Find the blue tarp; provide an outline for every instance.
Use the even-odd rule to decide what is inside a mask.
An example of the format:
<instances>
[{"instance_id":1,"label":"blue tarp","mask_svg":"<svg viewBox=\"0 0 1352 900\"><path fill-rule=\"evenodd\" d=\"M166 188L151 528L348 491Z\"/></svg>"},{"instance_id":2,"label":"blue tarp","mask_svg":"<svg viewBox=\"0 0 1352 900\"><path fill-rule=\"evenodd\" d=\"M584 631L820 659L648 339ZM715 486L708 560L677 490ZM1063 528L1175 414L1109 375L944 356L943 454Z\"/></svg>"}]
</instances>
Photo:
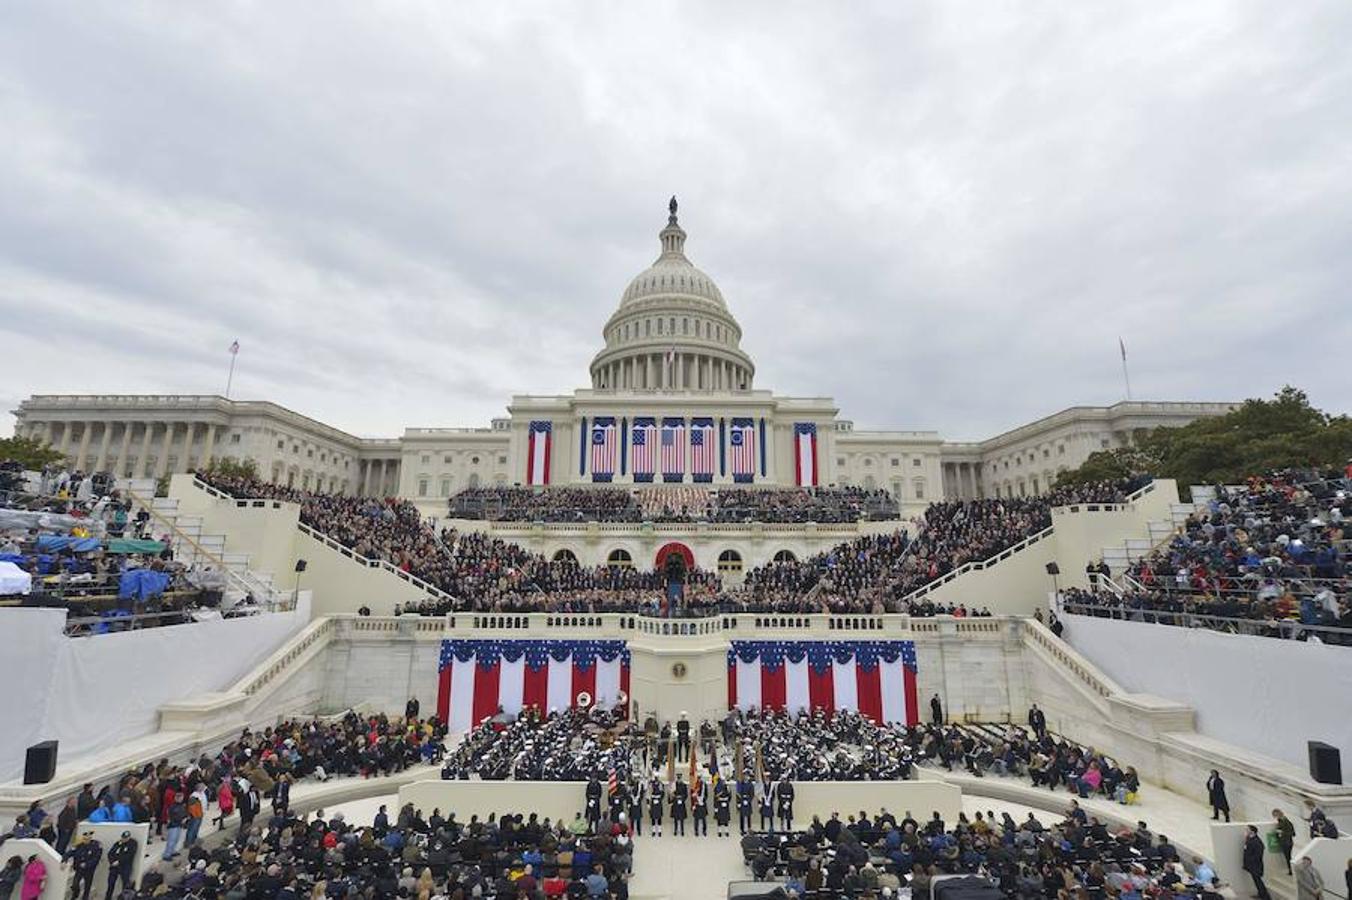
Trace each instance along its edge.
<instances>
[{"instance_id":1,"label":"blue tarp","mask_svg":"<svg viewBox=\"0 0 1352 900\"><path fill-rule=\"evenodd\" d=\"M129 598L141 601L164 593L170 582L170 577L166 573L143 569L132 569L123 573L119 580L119 598Z\"/></svg>"},{"instance_id":2,"label":"blue tarp","mask_svg":"<svg viewBox=\"0 0 1352 900\"><path fill-rule=\"evenodd\" d=\"M37 549L41 552L53 552L65 550L70 550L76 552L86 552L100 549L103 543L99 539L86 537L82 538L62 535L40 535L37 540Z\"/></svg>"}]
</instances>

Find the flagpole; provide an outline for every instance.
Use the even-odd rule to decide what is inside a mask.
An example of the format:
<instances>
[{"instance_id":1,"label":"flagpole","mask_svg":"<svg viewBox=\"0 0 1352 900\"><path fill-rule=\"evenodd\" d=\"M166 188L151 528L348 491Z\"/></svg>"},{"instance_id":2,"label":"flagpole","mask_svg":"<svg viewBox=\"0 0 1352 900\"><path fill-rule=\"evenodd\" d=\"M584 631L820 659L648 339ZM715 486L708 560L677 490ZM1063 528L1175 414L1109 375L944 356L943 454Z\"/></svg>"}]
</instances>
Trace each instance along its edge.
<instances>
[{"instance_id":1,"label":"flagpole","mask_svg":"<svg viewBox=\"0 0 1352 900\"><path fill-rule=\"evenodd\" d=\"M1119 342L1121 353L1121 360L1127 399L1129 402L1132 398L1132 394L1126 356L1125 345L1120 337Z\"/></svg>"},{"instance_id":2,"label":"flagpole","mask_svg":"<svg viewBox=\"0 0 1352 900\"><path fill-rule=\"evenodd\" d=\"M239 347L238 341L234 341L229 349L231 357L227 382L225 393L225 398L229 399L231 391L233 379L233 375Z\"/></svg>"}]
</instances>

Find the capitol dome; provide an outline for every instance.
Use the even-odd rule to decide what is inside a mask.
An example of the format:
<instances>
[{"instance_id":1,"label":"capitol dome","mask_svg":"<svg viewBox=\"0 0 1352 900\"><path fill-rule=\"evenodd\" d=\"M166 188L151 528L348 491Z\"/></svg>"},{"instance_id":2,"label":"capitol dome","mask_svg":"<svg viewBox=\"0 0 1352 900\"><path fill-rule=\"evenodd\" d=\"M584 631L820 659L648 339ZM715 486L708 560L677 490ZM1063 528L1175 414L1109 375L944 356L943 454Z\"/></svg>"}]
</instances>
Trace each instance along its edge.
<instances>
[{"instance_id":1,"label":"capitol dome","mask_svg":"<svg viewBox=\"0 0 1352 900\"><path fill-rule=\"evenodd\" d=\"M620 305L603 330L605 345L591 364L592 386L597 389L630 390L734 391L751 389L754 366L740 346L741 330L713 279L690 262L684 251L687 234L678 224L676 198L670 199L668 223L659 234L661 252L654 263L631 280L621 296Z\"/></svg>"}]
</instances>

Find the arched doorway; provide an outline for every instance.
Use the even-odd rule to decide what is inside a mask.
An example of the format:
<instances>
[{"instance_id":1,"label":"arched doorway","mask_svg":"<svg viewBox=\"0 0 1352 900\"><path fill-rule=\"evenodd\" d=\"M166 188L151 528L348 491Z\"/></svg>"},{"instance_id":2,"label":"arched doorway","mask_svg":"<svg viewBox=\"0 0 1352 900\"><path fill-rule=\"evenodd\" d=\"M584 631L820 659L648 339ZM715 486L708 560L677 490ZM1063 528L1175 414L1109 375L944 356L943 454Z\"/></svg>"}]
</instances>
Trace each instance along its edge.
<instances>
[{"instance_id":1,"label":"arched doorway","mask_svg":"<svg viewBox=\"0 0 1352 900\"><path fill-rule=\"evenodd\" d=\"M738 551L731 549L723 551L719 556L717 566L720 574L734 575L742 572L743 568L743 561L742 557Z\"/></svg>"},{"instance_id":2,"label":"arched doorway","mask_svg":"<svg viewBox=\"0 0 1352 900\"><path fill-rule=\"evenodd\" d=\"M657 552L654 562L654 568L660 571L664 569L668 556L674 553L682 558L688 571L696 567L693 552L685 544L678 542L670 542L661 547Z\"/></svg>"},{"instance_id":3,"label":"arched doorway","mask_svg":"<svg viewBox=\"0 0 1352 900\"><path fill-rule=\"evenodd\" d=\"M774 554L773 561L776 563L796 563L797 559L795 555L791 550L783 549Z\"/></svg>"},{"instance_id":4,"label":"arched doorway","mask_svg":"<svg viewBox=\"0 0 1352 900\"><path fill-rule=\"evenodd\" d=\"M623 568L627 569L633 567L633 563L631 554L623 548L612 550L607 559L607 566L614 568Z\"/></svg>"},{"instance_id":5,"label":"arched doorway","mask_svg":"<svg viewBox=\"0 0 1352 900\"><path fill-rule=\"evenodd\" d=\"M555 552L552 557L552 561L557 562L561 562L576 565L578 562L576 555L570 549L564 548Z\"/></svg>"}]
</instances>

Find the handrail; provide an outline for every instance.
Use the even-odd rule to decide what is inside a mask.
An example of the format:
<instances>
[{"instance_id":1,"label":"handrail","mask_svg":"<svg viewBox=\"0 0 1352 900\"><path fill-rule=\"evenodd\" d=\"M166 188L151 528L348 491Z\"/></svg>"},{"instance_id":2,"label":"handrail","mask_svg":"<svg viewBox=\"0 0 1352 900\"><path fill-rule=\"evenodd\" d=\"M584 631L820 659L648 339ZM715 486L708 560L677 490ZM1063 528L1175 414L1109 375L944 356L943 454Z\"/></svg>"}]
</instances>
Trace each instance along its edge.
<instances>
[{"instance_id":1,"label":"handrail","mask_svg":"<svg viewBox=\"0 0 1352 900\"><path fill-rule=\"evenodd\" d=\"M980 571L997 564L1012 555L1052 535L1054 531L1054 525L1044 529L1003 550L999 551L987 559L971 561L933 580L905 596L902 600L909 602L919 599L962 575L972 571Z\"/></svg>"},{"instance_id":2,"label":"handrail","mask_svg":"<svg viewBox=\"0 0 1352 900\"><path fill-rule=\"evenodd\" d=\"M1322 625L1310 625L1291 620L1234 618L1188 612L1104 606L1072 602L1062 602L1063 611L1088 617L1192 628L1198 627L1245 636L1272 637L1270 632L1275 631L1280 639L1296 639L1304 635L1326 635L1337 640L1323 642L1335 645L1352 645L1352 628Z\"/></svg>"}]
</instances>

